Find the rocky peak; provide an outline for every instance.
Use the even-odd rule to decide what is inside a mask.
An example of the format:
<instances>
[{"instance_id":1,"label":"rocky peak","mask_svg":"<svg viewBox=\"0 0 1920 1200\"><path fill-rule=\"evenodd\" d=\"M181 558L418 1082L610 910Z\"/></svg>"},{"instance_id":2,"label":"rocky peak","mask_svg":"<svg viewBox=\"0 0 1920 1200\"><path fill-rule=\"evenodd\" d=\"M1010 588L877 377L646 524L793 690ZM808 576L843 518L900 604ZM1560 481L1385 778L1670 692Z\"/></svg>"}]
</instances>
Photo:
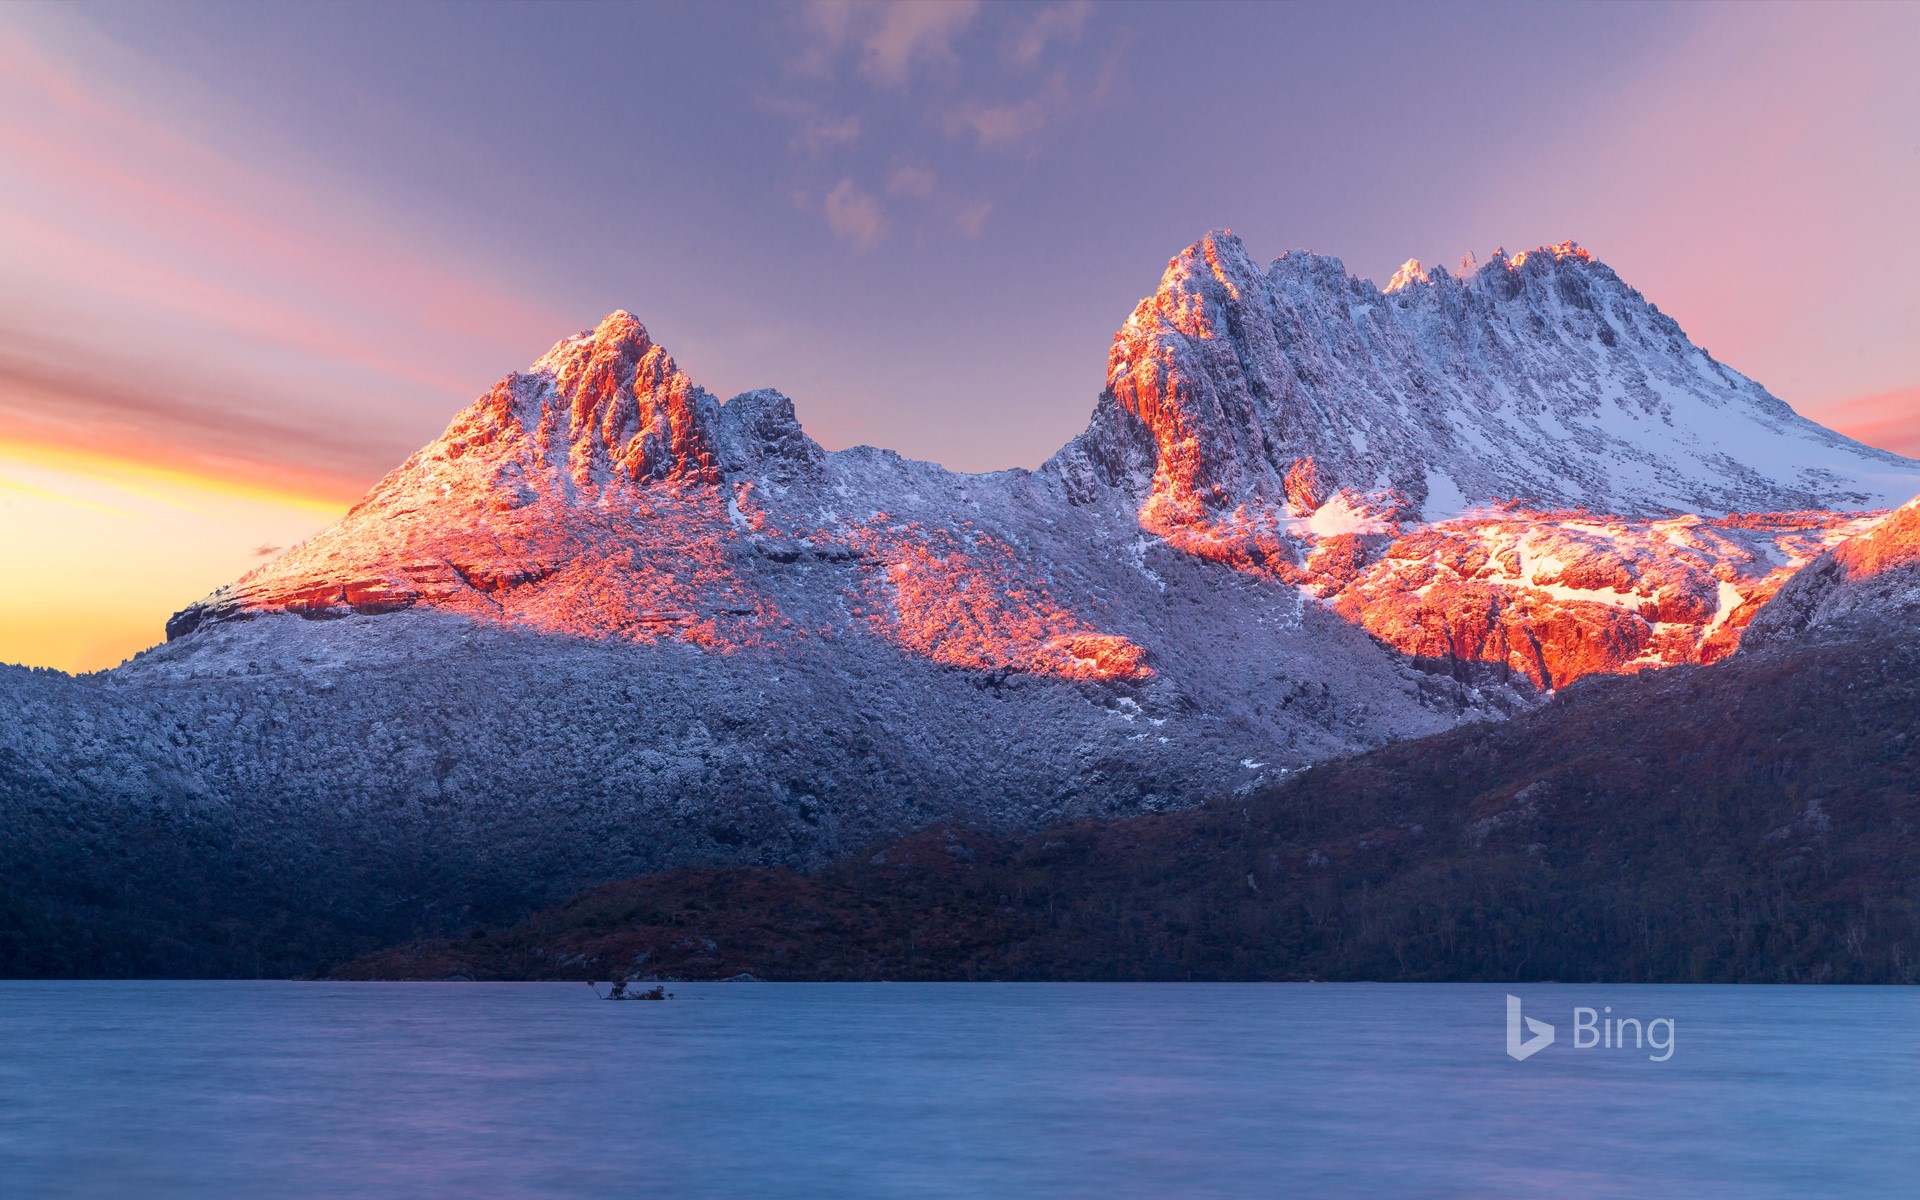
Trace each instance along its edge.
<instances>
[{"instance_id":1,"label":"rocky peak","mask_svg":"<svg viewBox=\"0 0 1920 1200\"><path fill-rule=\"evenodd\" d=\"M1416 284L1430 282L1430 276L1418 258L1408 260L1397 269L1384 290L1388 294Z\"/></svg>"},{"instance_id":2,"label":"rocky peak","mask_svg":"<svg viewBox=\"0 0 1920 1200\"><path fill-rule=\"evenodd\" d=\"M790 400L771 389L746 393L723 405L691 380L638 319L621 309L596 326L559 341L526 372L510 375L453 420L443 437L421 453L428 459L454 460L477 455L494 461L499 469L488 480L511 476L537 491L563 485L571 495L593 495L609 487L656 484L675 486L718 483L729 473L759 473L788 478L819 467L825 453L801 430Z\"/></svg>"},{"instance_id":3,"label":"rocky peak","mask_svg":"<svg viewBox=\"0 0 1920 1200\"><path fill-rule=\"evenodd\" d=\"M1152 437L1150 527L1211 520L1221 514L1299 504L1284 482L1302 460L1312 460L1321 487L1434 518L1502 499L1644 516L1751 509L1872 508L1906 500L1920 479L1916 463L1851 441L1804 420L1757 385L1713 360L1599 260L1571 241L1510 255L1502 249L1465 279L1407 264L1384 291L1348 274L1339 259L1295 250L1260 271L1236 236L1217 230L1170 260L1157 291L1133 310L1110 351L1107 396L1084 448L1116 463L1121 413Z\"/></svg>"},{"instance_id":4,"label":"rocky peak","mask_svg":"<svg viewBox=\"0 0 1920 1200\"><path fill-rule=\"evenodd\" d=\"M586 376L598 372L603 377L623 374L630 378L637 362L656 347L644 325L627 310L615 310L595 327L561 339L532 365L529 373L551 375L559 386L571 393Z\"/></svg>"},{"instance_id":5,"label":"rocky peak","mask_svg":"<svg viewBox=\"0 0 1920 1200\"><path fill-rule=\"evenodd\" d=\"M715 483L728 474L767 474L786 480L820 468L825 452L802 431L790 399L770 388L747 392L723 404L692 383L665 348L653 342L644 325L625 310L610 313L596 328L560 341L524 375L511 377L501 385L513 399L505 408L581 483L607 478L642 483Z\"/></svg>"},{"instance_id":6,"label":"rocky peak","mask_svg":"<svg viewBox=\"0 0 1920 1200\"><path fill-rule=\"evenodd\" d=\"M729 475L763 475L785 483L820 470L827 453L804 432L790 399L775 389L759 389L733 397L719 409L714 431L722 468Z\"/></svg>"},{"instance_id":7,"label":"rocky peak","mask_svg":"<svg viewBox=\"0 0 1920 1200\"><path fill-rule=\"evenodd\" d=\"M721 478L709 429L718 402L688 379L665 349L652 341L644 326L626 311L616 311L594 328L560 340L526 372L509 375L453 420L445 433L396 476L422 461L485 460L499 469L481 479L497 480L503 471L538 489L561 484L577 495L637 482L712 483ZM391 476L382 488L403 482Z\"/></svg>"},{"instance_id":8,"label":"rocky peak","mask_svg":"<svg viewBox=\"0 0 1920 1200\"><path fill-rule=\"evenodd\" d=\"M1508 259L1507 264L1510 269L1519 270L1530 259L1537 258L1543 263L1579 262L1590 263L1594 261L1592 254L1573 241L1569 240L1555 245L1539 247L1532 251L1523 252Z\"/></svg>"},{"instance_id":9,"label":"rocky peak","mask_svg":"<svg viewBox=\"0 0 1920 1200\"><path fill-rule=\"evenodd\" d=\"M717 482L719 474L708 428L714 400L687 378L664 348L654 343L639 320L623 310L611 314L593 330L563 341L534 365L534 376L542 393L541 431L554 450L564 445L566 461L575 481L585 483L608 476L634 481Z\"/></svg>"},{"instance_id":10,"label":"rocky peak","mask_svg":"<svg viewBox=\"0 0 1920 1200\"><path fill-rule=\"evenodd\" d=\"M1268 325L1257 318L1268 309L1264 279L1236 236L1217 230L1170 260L1156 293L1139 303L1115 338L1109 356L1107 389L1120 407L1150 430L1157 447L1153 492L1163 508L1197 517L1201 509L1225 507L1239 499L1282 495L1271 468L1267 429L1277 398L1259 360L1278 356Z\"/></svg>"}]
</instances>

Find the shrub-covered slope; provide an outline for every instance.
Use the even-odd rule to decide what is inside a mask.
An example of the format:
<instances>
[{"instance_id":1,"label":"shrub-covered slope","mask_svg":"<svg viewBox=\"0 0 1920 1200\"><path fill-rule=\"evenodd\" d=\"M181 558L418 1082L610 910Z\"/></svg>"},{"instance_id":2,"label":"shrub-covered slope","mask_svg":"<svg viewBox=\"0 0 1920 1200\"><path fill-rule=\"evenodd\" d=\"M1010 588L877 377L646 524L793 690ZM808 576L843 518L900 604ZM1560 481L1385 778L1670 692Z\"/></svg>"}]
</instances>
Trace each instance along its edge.
<instances>
[{"instance_id":1,"label":"shrub-covered slope","mask_svg":"<svg viewBox=\"0 0 1920 1200\"><path fill-rule=\"evenodd\" d=\"M394 949L341 969L346 978L725 978L742 972L769 979L1598 979L1636 981L1920 981L1920 651L1901 636L1739 656L1718 666L1585 682L1522 719L1470 727L1316 767L1280 787L1183 812L1075 825L1012 839L952 828L913 834L808 875L769 869L677 870L595 889L509 928Z\"/></svg>"}]
</instances>

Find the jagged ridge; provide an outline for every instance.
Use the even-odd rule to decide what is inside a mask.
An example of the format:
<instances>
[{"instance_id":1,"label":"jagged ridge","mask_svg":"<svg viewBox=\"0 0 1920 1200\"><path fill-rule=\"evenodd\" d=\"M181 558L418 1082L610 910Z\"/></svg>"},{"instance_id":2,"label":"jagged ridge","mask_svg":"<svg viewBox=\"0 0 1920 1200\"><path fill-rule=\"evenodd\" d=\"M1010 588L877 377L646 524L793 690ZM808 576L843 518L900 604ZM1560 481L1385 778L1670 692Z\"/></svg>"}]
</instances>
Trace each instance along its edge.
<instances>
[{"instance_id":1,"label":"jagged ridge","mask_svg":"<svg viewBox=\"0 0 1920 1200\"><path fill-rule=\"evenodd\" d=\"M362 867L370 894L487 895L498 913L585 881L697 860L811 863L874 839L955 816L999 829L1180 806L1253 788L1327 757L1521 711L1573 678L1722 657L1774 588L1920 486L1920 465L1822 432L1707 356L1601 265L1570 247L1501 258L1466 279L1412 270L1387 294L1316 255L1287 255L1262 274L1228 235L1190 247L1120 333L1090 427L1039 470L963 475L866 447L828 453L805 437L786 398L763 390L722 403L693 385L632 317L620 312L494 387L331 529L178 615L168 644L99 679L55 681L0 671L13 723L0 728L0 786L23 862L65 852L114 861L73 830L111 830L129 846L172 829L190 846L231 846L234 876Z\"/></svg>"},{"instance_id":2,"label":"jagged ridge","mask_svg":"<svg viewBox=\"0 0 1920 1200\"><path fill-rule=\"evenodd\" d=\"M1109 354L1108 390L1079 448L1101 463L1150 466L1154 475L1148 523L1165 528L1217 519L1245 504L1310 511L1339 489L1378 496L1401 518L1441 519L1498 500L1632 516L1813 509L1885 509L1920 490L1920 472L1911 460L1853 442L1806 419L1687 340L1679 327L1591 255L1571 243L1493 259L1468 278L1404 267L1386 292L1348 275L1338 259L1304 252L1285 254L1262 273L1231 234L1213 234L1171 260L1157 292L1134 309ZM1151 434L1153 458L1139 465L1135 420Z\"/></svg>"},{"instance_id":3,"label":"jagged ridge","mask_svg":"<svg viewBox=\"0 0 1920 1200\"><path fill-rule=\"evenodd\" d=\"M169 635L252 612L385 612L419 603L548 631L650 640L670 635L715 649L787 643L857 620L938 662L1086 677L1145 676L1150 652L1050 594L1051 563L1020 552L1030 517L989 530L923 501L927 483L1000 494L1058 492L1075 505L1128 510L1124 520L1180 552L1300 586L1398 649L1421 657L1500 663L1547 687L1590 671L1713 659L1730 650L1745 622L1792 570L1865 519L1839 509L1881 506L1920 486L1920 467L1817 427L1710 357L1589 253L1570 243L1494 259L1464 280L1409 262L1383 293L1327 257L1293 252L1260 273L1231 234L1213 234L1179 255L1114 340L1106 388L1088 430L1039 471L969 478L894 459L876 476L875 451L829 455L804 435L785 396L763 390L723 404L692 384L631 315L620 311L498 384L328 533L176 617ZM790 616L751 562L805 553L878 567L850 575L837 613ZM1660 518L1785 510L1681 547ZM1607 578L1601 589L1518 566L1526 551ZM849 482L868 509L857 519L844 511ZM1573 508L1584 529L1542 513Z\"/></svg>"}]
</instances>

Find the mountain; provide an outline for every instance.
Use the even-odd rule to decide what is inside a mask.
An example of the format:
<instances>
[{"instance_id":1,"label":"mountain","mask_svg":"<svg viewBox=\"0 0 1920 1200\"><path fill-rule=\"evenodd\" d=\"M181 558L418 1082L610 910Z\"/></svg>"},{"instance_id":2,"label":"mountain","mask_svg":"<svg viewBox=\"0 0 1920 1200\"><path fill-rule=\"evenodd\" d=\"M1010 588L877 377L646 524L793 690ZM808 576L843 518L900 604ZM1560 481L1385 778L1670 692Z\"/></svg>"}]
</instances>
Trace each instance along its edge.
<instances>
[{"instance_id":1,"label":"mountain","mask_svg":"<svg viewBox=\"0 0 1920 1200\"><path fill-rule=\"evenodd\" d=\"M1631 517L1794 509L1885 509L1914 493L1914 463L1858 444L1816 425L1689 342L1679 326L1572 242L1491 260L1468 279L1407 263L1384 292L1347 274L1339 259L1303 253L1286 254L1262 273L1234 237L1214 234L1172 261L1156 294L1138 306L1114 341L1106 395L1079 447L1107 466L1107 478L1150 467L1153 489L1144 523L1161 531L1218 526L1243 504L1310 515L1343 488L1382 516L1456 517L1471 506L1504 499ZM1151 433L1153 458L1136 466L1126 455L1141 424Z\"/></svg>"},{"instance_id":2,"label":"mountain","mask_svg":"<svg viewBox=\"0 0 1920 1200\"><path fill-rule=\"evenodd\" d=\"M1021 835L946 825L890 840L808 874L775 867L682 868L592 888L509 926L386 948L335 969L341 979L1195 980L1597 980L1613 982L1920 982L1920 639L1920 500L1815 558L1760 613L1738 653L1718 665L1585 680L1508 722L1477 725L1328 762L1278 783L1181 811L1056 827Z\"/></svg>"},{"instance_id":3,"label":"mountain","mask_svg":"<svg viewBox=\"0 0 1920 1200\"><path fill-rule=\"evenodd\" d=\"M512 925L387 949L338 968L336 978L864 980L1535 980L1633 982L1920 982L1920 647L1907 632L1799 644L1701 667L1584 681L1513 722L1470 727L1320 765L1281 784L1191 810L1058 827L1021 836L946 826L891 840L809 874L769 867L684 868L594 888Z\"/></svg>"},{"instance_id":4,"label":"mountain","mask_svg":"<svg viewBox=\"0 0 1920 1200\"><path fill-rule=\"evenodd\" d=\"M1143 629L1149 550L1222 565L1258 580L1296 586L1405 655L1448 664L1490 662L1548 688L1588 673L1714 659L1733 649L1741 625L1801 563L1920 490L1920 466L1822 429L1688 342L1675 324L1572 243L1494 259L1466 280L1407 264L1384 293L1322 255L1286 254L1262 274L1231 235L1213 235L1180 254L1116 337L1091 428L1038 470L966 477L864 448L830 455L805 436L786 397L763 390L720 403L694 385L630 314L617 313L496 386L329 531L175 617L169 636L257 613L384 613L419 606L509 627L728 651L808 646L858 630L937 663L1065 678L1147 680L1155 662L1186 659L1179 631ZM850 571L790 569L797 563L853 564ZM1113 554L1142 559L1133 573L1113 569Z\"/></svg>"},{"instance_id":5,"label":"mountain","mask_svg":"<svg viewBox=\"0 0 1920 1200\"><path fill-rule=\"evenodd\" d=\"M1399 652L1457 671L1462 663L1497 663L1545 689L1596 672L1717 660L1737 645L1740 628L1793 571L1830 543L1867 527L1868 515L1908 499L1917 487L1913 461L1857 444L1807 420L1688 341L1677 325L1572 242L1508 257L1502 250L1465 280L1408 262L1383 293L1327 256L1287 254L1261 274L1234 237L1214 235L1172 260L1156 294L1138 306L1114 342L1105 392L1089 430L1055 460L1121 486L1151 477L1138 514L1141 527L1188 553L1300 586Z\"/></svg>"},{"instance_id":6,"label":"mountain","mask_svg":"<svg viewBox=\"0 0 1920 1200\"><path fill-rule=\"evenodd\" d=\"M968 476L866 447L828 453L806 436L785 396L762 390L721 402L696 386L630 314L616 313L493 387L329 529L175 616L167 644L99 676L0 670L0 698L19 719L0 730L0 862L19 910L53 914L76 939L104 929L194 930L195 971L238 969L218 940L222 896L314 933L284 940L337 956L441 926L501 920L590 882L687 862L818 864L872 841L945 820L1010 831L1247 794L1327 758L1525 711L1582 676L1719 660L1794 573L1920 490L1920 464L1821 430L1700 350L1606 267L1570 245L1499 257L1466 279L1407 267L1385 293L1321 256L1294 252L1259 272L1234 237L1217 233L1180 254L1117 336L1090 427L1040 468ZM156 895L197 882L165 922ZM146 954L136 936L98 954Z\"/></svg>"},{"instance_id":7,"label":"mountain","mask_svg":"<svg viewBox=\"0 0 1920 1200\"><path fill-rule=\"evenodd\" d=\"M1745 643L1755 649L1806 641L1844 638L1870 632L1904 636L1920 625L1920 497L1867 531L1833 546L1786 582L1748 628Z\"/></svg>"}]
</instances>

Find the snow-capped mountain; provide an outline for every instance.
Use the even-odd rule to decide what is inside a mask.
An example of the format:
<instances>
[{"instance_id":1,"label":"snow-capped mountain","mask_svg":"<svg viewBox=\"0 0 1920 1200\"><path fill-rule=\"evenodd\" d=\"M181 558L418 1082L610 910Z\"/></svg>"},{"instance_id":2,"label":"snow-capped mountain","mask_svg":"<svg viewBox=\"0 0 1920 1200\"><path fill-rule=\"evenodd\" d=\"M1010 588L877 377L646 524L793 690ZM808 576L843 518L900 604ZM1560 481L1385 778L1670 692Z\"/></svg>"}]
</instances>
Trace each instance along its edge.
<instances>
[{"instance_id":1,"label":"snow-capped mountain","mask_svg":"<svg viewBox=\"0 0 1920 1200\"><path fill-rule=\"evenodd\" d=\"M1139 646L1095 629L1091 596L1067 606L1054 593L1077 582L1020 546L1046 536L1047 481L1017 471L974 479L870 450L828 455L803 433L785 396L751 392L723 405L693 385L635 319L622 311L554 348L527 373L512 375L455 419L445 434L387 477L335 527L175 618L168 633L182 636L206 622L265 612L381 614L418 605L512 627L640 642L682 641L717 652L777 650L851 634L872 635L943 664L1079 678L1150 677Z\"/></svg>"},{"instance_id":2,"label":"snow-capped mountain","mask_svg":"<svg viewBox=\"0 0 1920 1200\"><path fill-rule=\"evenodd\" d=\"M1087 491L1098 483L1136 491L1140 526L1185 552L1300 586L1402 653L1440 663L1496 662L1547 688L1589 673L1717 659L1735 648L1741 628L1800 564L1920 490L1920 464L1819 427L1688 341L1677 325L1572 242L1492 260L1464 279L1408 261L1383 292L1324 255L1289 253L1259 272L1236 237L1214 234L1172 260L1155 295L1140 303L1113 343L1106 389L1089 429L1050 463Z\"/></svg>"},{"instance_id":3,"label":"snow-capped mountain","mask_svg":"<svg viewBox=\"0 0 1920 1200\"><path fill-rule=\"evenodd\" d=\"M617 313L496 386L329 531L176 617L169 634L255 613L381 613L420 605L510 627L638 641L680 640L719 652L789 648L860 632L937 663L1058 677L1143 680L1188 656L1140 623L1160 587L1147 547L1222 565L1271 584L1295 585L1398 650L1420 659L1499 664L1546 688L1590 672L1714 659L1736 645L1739 628L1795 567L1920 488L1920 466L1818 427L1709 356L1605 266L1570 244L1495 259L1464 281L1408 263L1384 294L1321 255L1287 254L1260 273L1235 237L1214 234L1177 257L1116 338L1092 427L1039 470L966 477L868 449L826 454L804 434L786 397L757 391L722 404L694 385L630 314Z\"/></svg>"},{"instance_id":4,"label":"snow-capped mountain","mask_svg":"<svg viewBox=\"0 0 1920 1200\"><path fill-rule=\"evenodd\" d=\"M1216 233L1172 260L1156 294L1139 305L1114 341L1104 402L1079 446L1115 476L1139 465L1128 454L1137 420L1151 430L1156 456L1148 524L1170 528L1215 520L1243 504L1288 507L1305 517L1339 489L1382 497L1401 516L1438 520L1502 498L1629 516L1795 509L1884 509L1905 501L1917 485L1913 461L1856 443L1794 414L1789 407L1689 342L1678 326L1573 242L1493 259L1466 279L1407 262L1384 291L1348 275L1338 258L1289 253L1261 272L1233 236Z\"/></svg>"},{"instance_id":5,"label":"snow-capped mountain","mask_svg":"<svg viewBox=\"0 0 1920 1200\"><path fill-rule=\"evenodd\" d=\"M1497 258L1466 279L1408 264L1384 292L1316 254L1287 254L1262 273L1232 235L1214 234L1179 255L1117 336L1091 426L1038 470L965 475L867 447L827 453L805 435L787 398L764 390L721 402L694 385L632 315L616 313L494 386L330 529L174 617L167 644L102 677L0 673L0 690L22 719L0 733L5 797L147 831L209 821L228 844L313 871L346 860L406 881L429 856L447 895L485 878L507 908L587 880L704 858L809 861L943 817L1009 826L1191 803L1354 749L1509 713L1579 675L1717 659L1793 571L1920 491L1920 463L1860 445L1811 423L1700 349L1607 268L1570 244Z\"/></svg>"}]
</instances>

